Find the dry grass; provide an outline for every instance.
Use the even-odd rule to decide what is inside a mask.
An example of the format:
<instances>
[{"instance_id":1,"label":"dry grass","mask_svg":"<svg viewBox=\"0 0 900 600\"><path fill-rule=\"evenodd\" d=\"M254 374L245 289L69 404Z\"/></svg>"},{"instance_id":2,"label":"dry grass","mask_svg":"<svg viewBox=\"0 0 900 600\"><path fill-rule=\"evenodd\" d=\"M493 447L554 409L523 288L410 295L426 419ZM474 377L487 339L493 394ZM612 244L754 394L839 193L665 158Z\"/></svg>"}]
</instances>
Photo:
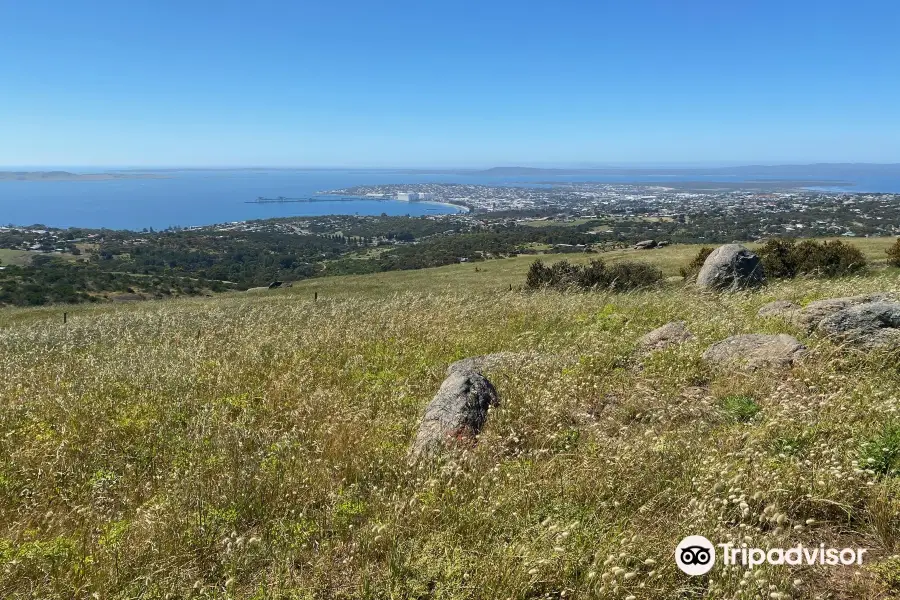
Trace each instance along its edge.
<instances>
[{"instance_id":1,"label":"dry grass","mask_svg":"<svg viewBox=\"0 0 900 600\"><path fill-rule=\"evenodd\" d=\"M275 293L71 309L64 327L58 309L2 311L0 338L0 596L54 598L452 598L761 598L884 597L899 578L890 556L900 552L899 478L872 471L864 458L887 424L900 422L896 358L842 353L823 340L810 338L811 357L789 374L712 372L698 361L705 346L735 332L793 332L788 325L755 318L756 308L775 297L800 301L879 290L900 291L896 270L836 281L796 280L737 295L707 296L677 285L660 291L621 295L502 292L503 281L469 286L465 266L430 272L432 284L417 289L428 273L397 274L412 292L394 294L402 285L345 290L312 304L304 287ZM502 350L559 354L559 364L536 361L489 373L502 397L474 451L439 465L412 471L404 457L419 417L453 359ZM827 543L868 547L874 562L863 569L766 567L751 576L718 567L707 577L689 579L677 570L671 554L686 534L703 534L716 542L741 539L759 547ZM685 320L697 339L649 358L641 370L633 368L632 350L642 333L673 319ZM734 418L735 397L760 407Z\"/></svg>"}]
</instances>

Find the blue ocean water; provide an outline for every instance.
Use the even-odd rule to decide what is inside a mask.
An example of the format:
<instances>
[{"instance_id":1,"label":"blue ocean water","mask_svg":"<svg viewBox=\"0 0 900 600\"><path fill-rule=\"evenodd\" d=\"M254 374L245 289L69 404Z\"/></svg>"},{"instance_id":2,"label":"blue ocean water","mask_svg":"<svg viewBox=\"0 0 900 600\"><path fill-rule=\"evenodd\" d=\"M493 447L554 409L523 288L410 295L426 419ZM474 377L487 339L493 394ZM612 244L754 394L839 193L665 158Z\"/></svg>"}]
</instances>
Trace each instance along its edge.
<instances>
[{"instance_id":1,"label":"blue ocean water","mask_svg":"<svg viewBox=\"0 0 900 600\"><path fill-rule=\"evenodd\" d=\"M505 185L537 185L547 182L585 181L610 182L724 181L730 177L695 175L578 175L534 175L494 176L445 173L411 173L377 170L268 170L202 171L161 171L163 179L123 179L100 181L0 181L0 224L28 225L37 223L57 227L81 227L123 229L181 227L275 217L344 214L375 215L381 214L414 216L456 212L457 208L441 204L372 200L327 201L310 203L249 204L258 197L310 197L320 191L369 184L436 182ZM900 178L856 178L853 186L833 189L849 191L900 192Z\"/></svg>"}]
</instances>

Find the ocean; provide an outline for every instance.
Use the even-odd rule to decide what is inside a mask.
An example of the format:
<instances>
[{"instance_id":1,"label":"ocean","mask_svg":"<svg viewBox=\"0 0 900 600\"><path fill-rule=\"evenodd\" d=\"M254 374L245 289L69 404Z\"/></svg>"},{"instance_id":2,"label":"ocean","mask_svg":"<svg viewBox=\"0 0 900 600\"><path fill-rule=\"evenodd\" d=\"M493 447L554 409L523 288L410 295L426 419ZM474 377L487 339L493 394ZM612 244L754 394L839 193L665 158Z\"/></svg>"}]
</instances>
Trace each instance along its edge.
<instances>
[{"instance_id":1,"label":"ocean","mask_svg":"<svg viewBox=\"0 0 900 600\"><path fill-rule=\"evenodd\" d=\"M172 226L185 227L265 218L335 214L381 215L418 215L457 213L458 208L443 204L361 199L297 203L252 204L257 197L310 197L321 191L368 184L405 184L435 182L498 185L532 185L572 181L659 183L682 181L741 181L729 176L688 174L682 176L645 174L637 175L556 175L552 174L492 176L482 174L434 173L415 173L381 170L192 170L159 172L163 179L121 179L98 181L0 181L0 224L30 225L39 224L55 227L77 227L139 230L145 228L163 229ZM900 192L900 177L856 178L849 187L828 188L843 191Z\"/></svg>"}]
</instances>

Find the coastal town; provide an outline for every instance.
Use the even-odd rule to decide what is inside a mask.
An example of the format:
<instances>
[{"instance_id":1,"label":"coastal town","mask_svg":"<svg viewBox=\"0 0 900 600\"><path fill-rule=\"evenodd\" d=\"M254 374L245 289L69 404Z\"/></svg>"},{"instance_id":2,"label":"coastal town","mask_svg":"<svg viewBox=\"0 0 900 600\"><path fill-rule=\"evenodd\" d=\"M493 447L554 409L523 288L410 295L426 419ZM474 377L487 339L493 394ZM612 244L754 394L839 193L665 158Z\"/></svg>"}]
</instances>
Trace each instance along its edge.
<instances>
[{"instance_id":1,"label":"coastal town","mask_svg":"<svg viewBox=\"0 0 900 600\"><path fill-rule=\"evenodd\" d=\"M440 233L451 234L491 227L593 225L586 230L600 240L642 238L657 235L660 228L683 231L684 237L699 242L718 239L720 233L748 241L780 236L795 237L821 237L891 236L900 234L900 195L803 190L692 189L660 185L580 183L526 186L496 186L430 183L362 186L326 192L367 198L388 198L416 202L440 202L466 208L463 212L416 217L443 225ZM146 230L127 236L129 245L142 245L154 234L187 231L210 234L261 233L312 236L334 236L352 228L354 223L378 220L378 216L330 215L313 217L292 217L232 222L158 231ZM23 226L0 226L0 249L29 253L77 256L111 234L107 230L57 229L41 225ZM382 235L367 238L366 244L374 246L414 244L422 240Z\"/></svg>"},{"instance_id":2,"label":"coastal town","mask_svg":"<svg viewBox=\"0 0 900 600\"><path fill-rule=\"evenodd\" d=\"M472 214L464 216L469 220L492 220L490 213L501 213L519 222L546 220L587 219L609 217L624 219L633 218L667 219L685 222L697 217L731 219L738 222L750 219L758 224L751 238L785 235L849 236L894 235L900 232L897 194L857 193L795 189L743 189L732 184L654 185L592 183L547 184L524 187L429 183L423 184L360 186L331 191L327 193L439 202L466 207ZM541 213L515 218L517 213Z\"/></svg>"}]
</instances>

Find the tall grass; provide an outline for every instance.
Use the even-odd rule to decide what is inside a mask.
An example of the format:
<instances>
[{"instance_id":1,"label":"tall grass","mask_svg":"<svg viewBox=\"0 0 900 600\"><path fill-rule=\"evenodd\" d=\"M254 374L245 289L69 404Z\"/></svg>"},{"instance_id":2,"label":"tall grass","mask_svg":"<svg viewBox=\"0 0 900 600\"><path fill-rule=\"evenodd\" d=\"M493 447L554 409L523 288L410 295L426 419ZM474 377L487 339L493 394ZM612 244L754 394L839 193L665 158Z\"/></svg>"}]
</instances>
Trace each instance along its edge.
<instances>
[{"instance_id":1,"label":"tall grass","mask_svg":"<svg viewBox=\"0 0 900 600\"><path fill-rule=\"evenodd\" d=\"M296 294L161 302L112 310L87 308L71 311L65 327L55 312L9 313L0 340L0 596L52 598L487 598L606 597L815 598L828 591L849 597L884 594L892 579L879 574L900 549L900 506L897 477L869 467L872 445L900 416L898 367L891 357L855 356L812 338L810 357L791 373L709 371L698 359L707 345L735 332L796 332L776 321L756 319L756 308L777 297L798 301L900 287L894 275L885 273L851 280L780 282L757 292L712 296L681 288L625 294L493 293L400 294L379 298L313 302ZM453 360L501 350L536 352L546 355L488 373L502 397L474 450L415 470L404 460L419 417ZM826 542L867 547L880 569L766 567L747 579L742 571L716 568L706 577L687 579L673 564L674 546L688 533L764 547ZM641 369L633 368L633 347L644 332L676 318L687 322L696 339L646 358ZM734 418L734 398L754 408L752 418Z\"/></svg>"}]
</instances>

